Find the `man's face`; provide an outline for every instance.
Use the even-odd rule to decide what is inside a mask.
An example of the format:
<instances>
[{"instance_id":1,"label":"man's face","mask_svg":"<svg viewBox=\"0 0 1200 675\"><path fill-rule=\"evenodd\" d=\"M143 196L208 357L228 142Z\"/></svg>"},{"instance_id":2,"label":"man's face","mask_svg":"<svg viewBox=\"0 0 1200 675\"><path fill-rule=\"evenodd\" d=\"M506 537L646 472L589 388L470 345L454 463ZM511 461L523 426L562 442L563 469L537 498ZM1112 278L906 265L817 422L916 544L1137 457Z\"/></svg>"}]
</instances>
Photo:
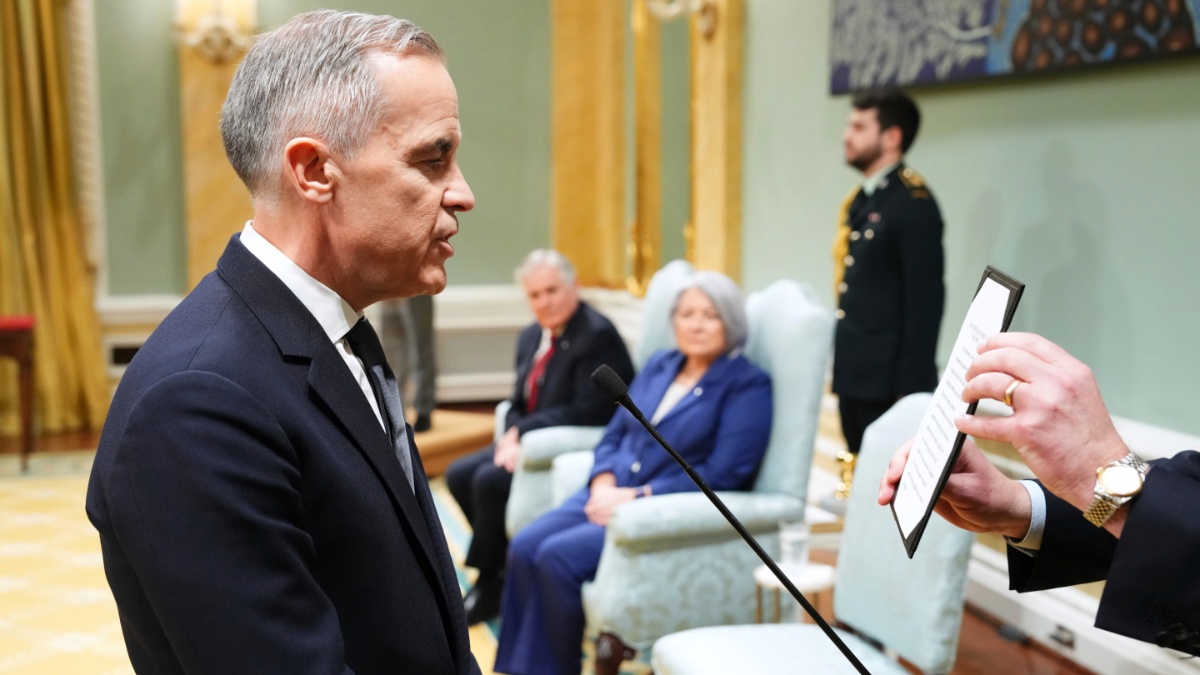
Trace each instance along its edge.
<instances>
[{"instance_id":1,"label":"man's face","mask_svg":"<svg viewBox=\"0 0 1200 675\"><path fill-rule=\"evenodd\" d=\"M461 137L456 90L445 67L434 58L417 55L376 54L372 59L388 106L382 120L366 144L351 158L335 158L337 187L331 205L334 217L328 233L327 254L337 260L334 268L344 277L338 285L348 303L358 308L383 299L441 292L447 284L445 261L455 253L448 239L458 232L457 212L473 209L475 199L456 162Z\"/></svg>"},{"instance_id":2,"label":"man's face","mask_svg":"<svg viewBox=\"0 0 1200 675\"><path fill-rule=\"evenodd\" d=\"M578 282L568 285L564 283L560 272L555 266L543 265L535 268L526 275L522 284L535 319L540 326L555 331L560 330L575 313L579 302L579 287Z\"/></svg>"},{"instance_id":3,"label":"man's face","mask_svg":"<svg viewBox=\"0 0 1200 675\"><path fill-rule=\"evenodd\" d=\"M861 110L853 108L850 113L846 129L843 138L846 162L860 171L864 172L880 158L883 152L882 136L878 116L878 111L874 109Z\"/></svg>"}]
</instances>

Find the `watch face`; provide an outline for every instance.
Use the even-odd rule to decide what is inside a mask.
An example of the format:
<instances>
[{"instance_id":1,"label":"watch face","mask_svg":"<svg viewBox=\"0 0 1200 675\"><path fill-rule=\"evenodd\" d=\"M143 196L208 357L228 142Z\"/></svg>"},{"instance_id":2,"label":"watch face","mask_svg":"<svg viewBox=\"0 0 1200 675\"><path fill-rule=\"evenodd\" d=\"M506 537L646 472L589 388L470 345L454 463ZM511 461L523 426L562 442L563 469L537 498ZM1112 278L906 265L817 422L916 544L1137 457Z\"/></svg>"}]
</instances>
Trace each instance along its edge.
<instances>
[{"instance_id":1,"label":"watch face","mask_svg":"<svg viewBox=\"0 0 1200 675\"><path fill-rule=\"evenodd\" d=\"M1122 497L1130 496L1137 493L1141 489L1142 483L1142 477L1138 471L1132 467L1126 465L1106 466L1097 477L1103 489L1113 496Z\"/></svg>"}]
</instances>

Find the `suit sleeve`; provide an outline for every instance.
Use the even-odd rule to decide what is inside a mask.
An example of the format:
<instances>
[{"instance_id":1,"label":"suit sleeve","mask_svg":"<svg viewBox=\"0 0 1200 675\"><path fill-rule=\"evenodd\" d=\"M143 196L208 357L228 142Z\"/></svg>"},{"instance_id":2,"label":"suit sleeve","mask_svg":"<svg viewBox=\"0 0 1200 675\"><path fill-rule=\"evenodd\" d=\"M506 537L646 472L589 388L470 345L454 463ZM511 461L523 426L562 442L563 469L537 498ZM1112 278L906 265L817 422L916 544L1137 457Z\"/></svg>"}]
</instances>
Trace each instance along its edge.
<instances>
[{"instance_id":1,"label":"suit sleeve","mask_svg":"<svg viewBox=\"0 0 1200 675\"><path fill-rule=\"evenodd\" d=\"M589 485L596 476L608 472L616 472L617 456L627 433L645 433L633 415L622 407L619 407L607 425L604 433L594 450L594 461L588 480ZM670 352L658 351L653 354L644 366L641 372L629 386L629 397L636 402L643 400L643 391L656 376Z\"/></svg>"},{"instance_id":2,"label":"suit sleeve","mask_svg":"<svg viewBox=\"0 0 1200 675\"><path fill-rule=\"evenodd\" d=\"M937 205L932 199L914 198L910 200L907 217L899 231L898 245L900 250L902 293L904 305L904 322L901 338L896 396L900 397L914 392L929 391L936 385L937 370L929 370L935 362L937 340L944 304L944 258L942 242L943 224Z\"/></svg>"},{"instance_id":3,"label":"suit sleeve","mask_svg":"<svg viewBox=\"0 0 1200 675\"><path fill-rule=\"evenodd\" d=\"M720 418L713 450L704 460L694 463L693 467L713 490L731 490L742 489L761 464L769 439L772 422L772 392L769 376L755 369L750 376L742 375L742 380L732 388L716 413ZM659 495L698 489L689 476L680 470L650 482L652 494Z\"/></svg>"},{"instance_id":4,"label":"suit sleeve","mask_svg":"<svg viewBox=\"0 0 1200 675\"><path fill-rule=\"evenodd\" d=\"M1008 553L1010 589L1022 592L1035 591L1104 580L1118 540L1102 528L1097 528L1084 519L1080 511L1043 488L1046 501L1046 522L1041 549L1033 557L1009 547Z\"/></svg>"},{"instance_id":5,"label":"suit sleeve","mask_svg":"<svg viewBox=\"0 0 1200 675\"><path fill-rule=\"evenodd\" d=\"M1200 577L1197 573L1197 562L1200 558L1200 517L1195 510L1200 500L1200 453L1186 451L1155 464L1149 473L1141 495L1133 502L1110 566L1096 621L1097 627L1195 655L1200 655Z\"/></svg>"},{"instance_id":6,"label":"suit sleeve","mask_svg":"<svg viewBox=\"0 0 1200 675\"><path fill-rule=\"evenodd\" d=\"M589 485L597 475L608 472L616 472L616 456L625 435L633 429L634 419L630 413L622 408L612 418L606 428L603 436L593 451L594 457L593 465L588 480Z\"/></svg>"},{"instance_id":7,"label":"suit sleeve","mask_svg":"<svg viewBox=\"0 0 1200 675\"><path fill-rule=\"evenodd\" d=\"M615 370L626 380L633 374L628 355L623 342L614 329L595 334L581 354L574 355L569 363L572 392L570 399L559 404L545 406L518 419L515 424L521 435L529 431L546 427L567 425L598 426L606 424L612 417L615 405L603 395L591 380L592 373L603 363L617 364Z\"/></svg>"},{"instance_id":8,"label":"suit sleeve","mask_svg":"<svg viewBox=\"0 0 1200 675\"><path fill-rule=\"evenodd\" d=\"M1195 561L1200 558L1200 518L1194 510L1200 499L1200 453L1187 451L1153 465L1140 496L1131 503L1120 541L1088 523L1077 510L1047 492L1047 524L1041 551L1033 557L1009 551L1010 581L1015 590L1028 591L1106 579L1096 621L1099 628L1195 655L1200 655L1200 581L1195 572Z\"/></svg>"},{"instance_id":9,"label":"suit sleeve","mask_svg":"<svg viewBox=\"0 0 1200 675\"><path fill-rule=\"evenodd\" d=\"M107 498L112 528L169 640L187 673L275 672L302 673L351 673L344 661L344 644L334 607L315 579L319 560L306 530L298 459L286 435L266 407L233 382L214 374L190 372L174 375L153 386L134 407L115 458L108 490L120 490L121 499Z\"/></svg>"}]
</instances>

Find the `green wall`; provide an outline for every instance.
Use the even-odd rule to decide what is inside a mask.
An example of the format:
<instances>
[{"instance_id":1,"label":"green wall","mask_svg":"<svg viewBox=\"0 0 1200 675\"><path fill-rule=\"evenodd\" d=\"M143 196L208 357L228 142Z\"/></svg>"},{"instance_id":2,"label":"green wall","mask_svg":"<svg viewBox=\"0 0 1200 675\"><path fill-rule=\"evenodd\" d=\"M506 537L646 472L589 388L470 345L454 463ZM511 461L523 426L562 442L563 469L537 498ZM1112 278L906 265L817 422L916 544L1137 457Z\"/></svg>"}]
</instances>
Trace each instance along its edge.
<instances>
[{"instance_id":1,"label":"green wall","mask_svg":"<svg viewBox=\"0 0 1200 675\"><path fill-rule=\"evenodd\" d=\"M1092 365L1113 414L1200 435L1191 383L1200 380L1200 362L1191 346L1200 327L1200 276L1194 269L1200 249L1195 182L1200 173L1200 58L1050 78L919 89L913 92L924 113L923 128L908 159L930 182L946 219L947 305L939 351L944 361L985 264L993 264L1028 284L1013 329L1038 331ZM843 165L840 137L850 102L845 97L831 98L827 89L829 3L786 0L749 0L747 8L744 192L744 282L752 290L783 276L806 280L832 305L830 249L836 210L859 176Z\"/></svg>"},{"instance_id":2,"label":"green wall","mask_svg":"<svg viewBox=\"0 0 1200 675\"><path fill-rule=\"evenodd\" d=\"M103 3L102 11L95 11L98 83L105 205L108 292L114 295L182 293L186 278L186 241L184 219L182 148L177 51L171 33L175 3L156 0Z\"/></svg>"},{"instance_id":3,"label":"green wall","mask_svg":"<svg viewBox=\"0 0 1200 675\"><path fill-rule=\"evenodd\" d=\"M276 0L258 3L263 30L278 26L294 14L325 6L406 17L432 32L447 52L449 68L458 88L464 143L459 157L477 200L477 209L461 216L455 256L448 265L452 284L506 283L525 252L549 241L550 75L550 3L521 0L460 0L452 3L429 0L348 0L317 2ZM155 0L106 3L104 12L97 12L97 41L106 206L109 292L116 295L185 292L186 275L177 55L171 35L174 3Z\"/></svg>"}]
</instances>

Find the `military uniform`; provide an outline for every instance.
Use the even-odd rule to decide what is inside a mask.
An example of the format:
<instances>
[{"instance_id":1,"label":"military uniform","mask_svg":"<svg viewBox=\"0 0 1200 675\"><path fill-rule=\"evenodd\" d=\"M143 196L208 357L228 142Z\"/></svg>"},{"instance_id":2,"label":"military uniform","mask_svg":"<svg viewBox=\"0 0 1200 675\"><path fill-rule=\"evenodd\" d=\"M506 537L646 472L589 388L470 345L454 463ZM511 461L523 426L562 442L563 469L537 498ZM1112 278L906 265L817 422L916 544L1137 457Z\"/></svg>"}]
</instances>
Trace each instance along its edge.
<instances>
[{"instance_id":1,"label":"military uniform","mask_svg":"<svg viewBox=\"0 0 1200 675\"><path fill-rule=\"evenodd\" d=\"M857 453L865 427L881 415L899 398L910 393L934 390L938 380L934 359L944 303L942 221L937 204L920 175L900 163L882 179L870 197L861 189L850 199L839 227L839 239L835 244L835 264L844 275L834 275L838 302L832 391L839 396L843 427L851 453Z\"/></svg>"}]
</instances>

